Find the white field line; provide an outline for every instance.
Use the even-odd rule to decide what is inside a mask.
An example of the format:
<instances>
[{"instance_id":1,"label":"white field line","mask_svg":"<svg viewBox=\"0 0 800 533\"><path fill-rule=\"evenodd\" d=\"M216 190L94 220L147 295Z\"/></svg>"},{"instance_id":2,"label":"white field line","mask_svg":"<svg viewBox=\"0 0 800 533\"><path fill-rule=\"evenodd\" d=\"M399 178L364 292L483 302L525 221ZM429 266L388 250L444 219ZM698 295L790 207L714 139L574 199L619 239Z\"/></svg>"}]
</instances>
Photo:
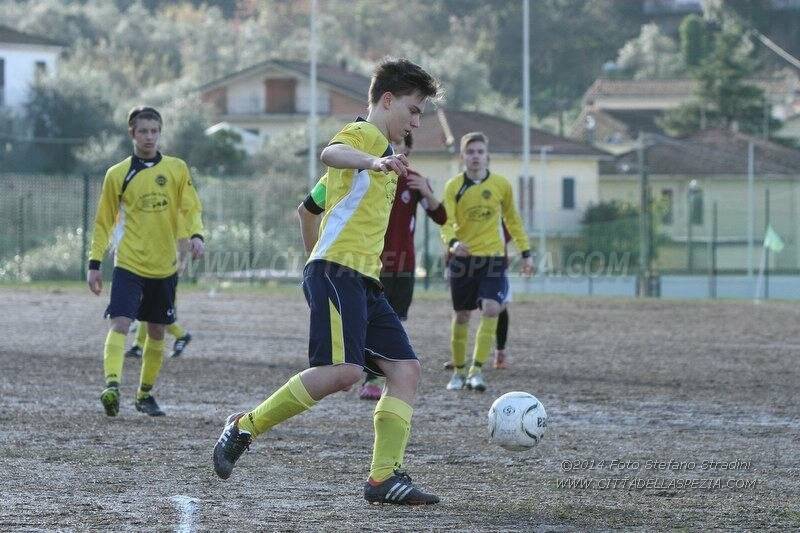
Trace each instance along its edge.
<instances>
[{"instance_id":1,"label":"white field line","mask_svg":"<svg viewBox=\"0 0 800 533\"><path fill-rule=\"evenodd\" d=\"M175 495L169 498L176 507L180 514L180 519L178 524L174 530L178 533L194 533L197 529L197 524L199 517L200 499L182 495Z\"/></svg>"}]
</instances>

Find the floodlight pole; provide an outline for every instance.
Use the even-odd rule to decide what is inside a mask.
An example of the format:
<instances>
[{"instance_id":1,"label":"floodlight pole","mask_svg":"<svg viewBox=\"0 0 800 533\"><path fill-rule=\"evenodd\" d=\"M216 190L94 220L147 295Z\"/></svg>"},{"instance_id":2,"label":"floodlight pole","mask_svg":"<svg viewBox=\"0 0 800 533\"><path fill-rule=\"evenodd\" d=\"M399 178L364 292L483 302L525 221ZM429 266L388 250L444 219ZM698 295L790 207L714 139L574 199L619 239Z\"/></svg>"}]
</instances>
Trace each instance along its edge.
<instances>
[{"instance_id":1,"label":"floodlight pole","mask_svg":"<svg viewBox=\"0 0 800 533\"><path fill-rule=\"evenodd\" d=\"M523 41L522 46L523 66L522 93L523 106L522 157L523 155L522 167L523 183L527 183L530 178L530 57L529 50L530 42L529 29L530 5L529 0L522 0L523 16ZM544 250L540 246L539 255L540 261L543 260L543 256ZM523 190L518 192L523 195ZM533 205L528 207L533 210ZM539 203L541 206L541 199Z\"/></svg>"},{"instance_id":2,"label":"floodlight pole","mask_svg":"<svg viewBox=\"0 0 800 533\"><path fill-rule=\"evenodd\" d=\"M317 166L316 162L317 154L317 23L316 18L317 4L317 0L311 0L310 13L310 77L308 129L309 154L308 177L309 190L315 185L317 176Z\"/></svg>"},{"instance_id":3,"label":"floodlight pole","mask_svg":"<svg viewBox=\"0 0 800 533\"><path fill-rule=\"evenodd\" d=\"M754 187L754 144L751 140L748 144L748 175L747 198L747 269L748 277L752 279L754 272L754 217L755 210Z\"/></svg>"}]
</instances>

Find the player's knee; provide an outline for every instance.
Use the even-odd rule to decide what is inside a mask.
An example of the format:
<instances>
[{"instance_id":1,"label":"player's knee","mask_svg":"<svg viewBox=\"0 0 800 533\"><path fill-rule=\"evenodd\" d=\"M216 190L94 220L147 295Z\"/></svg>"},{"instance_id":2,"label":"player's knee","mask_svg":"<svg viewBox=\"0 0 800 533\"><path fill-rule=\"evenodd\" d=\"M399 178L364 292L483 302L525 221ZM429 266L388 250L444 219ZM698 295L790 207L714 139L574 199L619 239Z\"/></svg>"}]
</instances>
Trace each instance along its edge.
<instances>
[{"instance_id":1,"label":"player's knee","mask_svg":"<svg viewBox=\"0 0 800 533\"><path fill-rule=\"evenodd\" d=\"M156 324L148 323L148 336L155 340L163 340L165 336L165 326L161 324Z\"/></svg>"},{"instance_id":2,"label":"player's knee","mask_svg":"<svg viewBox=\"0 0 800 533\"><path fill-rule=\"evenodd\" d=\"M484 300L482 308L482 315L490 318L497 317L500 313L503 307L499 303L492 300Z\"/></svg>"},{"instance_id":3,"label":"player's knee","mask_svg":"<svg viewBox=\"0 0 800 533\"><path fill-rule=\"evenodd\" d=\"M460 324L464 324L469 322L469 320L471 312L469 311L456 311L455 314L455 321Z\"/></svg>"},{"instance_id":4,"label":"player's knee","mask_svg":"<svg viewBox=\"0 0 800 533\"><path fill-rule=\"evenodd\" d=\"M421 366L418 360L408 360L393 365L387 375L387 380L400 385L415 388L419 381L421 376Z\"/></svg>"},{"instance_id":5,"label":"player's knee","mask_svg":"<svg viewBox=\"0 0 800 533\"><path fill-rule=\"evenodd\" d=\"M131 318L125 317L113 317L112 322L111 329L116 332L125 335L129 332L132 322Z\"/></svg>"},{"instance_id":6,"label":"player's knee","mask_svg":"<svg viewBox=\"0 0 800 533\"><path fill-rule=\"evenodd\" d=\"M347 390L362 379L363 375L363 370L357 366L348 364L346 365L341 365L337 368L335 385L339 390Z\"/></svg>"}]
</instances>

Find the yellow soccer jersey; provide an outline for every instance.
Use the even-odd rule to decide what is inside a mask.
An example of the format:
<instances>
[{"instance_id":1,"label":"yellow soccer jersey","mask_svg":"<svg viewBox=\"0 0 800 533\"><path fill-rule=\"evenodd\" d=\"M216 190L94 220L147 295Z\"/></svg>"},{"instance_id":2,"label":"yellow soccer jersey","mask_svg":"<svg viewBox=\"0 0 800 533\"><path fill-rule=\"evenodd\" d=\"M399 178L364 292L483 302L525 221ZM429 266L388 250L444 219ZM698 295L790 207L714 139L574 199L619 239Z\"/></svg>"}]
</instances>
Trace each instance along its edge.
<instances>
[{"instance_id":1,"label":"yellow soccer jersey","mask_svg":"<svg viewBox=\"0 0 800 533\"><path fill-rule=\"evenodd\" d=\"M187 165L180 159L159 154L153 161L145 161L135 156L129 157L107 170L97 210L90 253L90 265L98 266L110 243L115 252L115 265L147 278L165 278L177 271L177 238L202 235L201 204L193 185Z\"/></svg>"},{"instance_id":2,"label":"yellow soccer jersey","mask_svg":"<svg viewBox=\"0 0 800 533\"><path fill-rule=\"evenodd\" d=\"M385 173L378 171L328 168L324 206L326 210L321 222L319 238L308 261L324 260L343 265L375 280L379 279L381 267L380 257L398 180L395 172ZM376 157L385 157L393 153L388 141L376 126L366 121L360 120L347 125L332 139L330 144L342 143Z\"/></svg>"},{"instance_id":3,"label":"yellow soccer jersey","mask_svg":"<svg viewBox=\"0 0 800 533\"><path fill-rule=\"evenodd\" d=\"M521 219L514 203L512 186L506 178L487 171L487 177L478 183L474 182L463 173L449 180L445 187L443 203L447 212L447 222L442 226L441 233L444 244L447 248L454 239L466 244L472 256L505 256L505 238L502 224L505 223L515 245L520 252L530 251L530 244Z\"/></svg>"}]
</instances>

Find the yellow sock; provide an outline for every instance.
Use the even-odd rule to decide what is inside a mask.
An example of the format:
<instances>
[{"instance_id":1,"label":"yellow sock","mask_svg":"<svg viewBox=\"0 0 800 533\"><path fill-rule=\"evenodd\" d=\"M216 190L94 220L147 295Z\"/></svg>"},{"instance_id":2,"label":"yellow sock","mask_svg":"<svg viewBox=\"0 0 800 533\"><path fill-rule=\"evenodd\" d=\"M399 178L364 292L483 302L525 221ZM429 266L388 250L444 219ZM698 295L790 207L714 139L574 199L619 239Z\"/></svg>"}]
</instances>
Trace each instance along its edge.
<instances>
[{"instance_id":1,"label":"yellow sock","mask_svg":"<svg viewBox=\"0 0 800 533\"><path fill-rule=\"evenodd\" d=\"M126 335L110 330L105 341L104 352L104 370L106 385L109 386L116 383L117 387L121 381L124 359L125 343Z\"/></svg>"},{"instance_id":2,"label":"yellow sock","mask_svg":"<svg viewBox=\"0 0 800 533\"><path fill-rule=\"evenodd\" d=\"M254 438L280 423L311 408L317 403L310 395L300 379L300 375L298 373L257 407L240 418L238 424L239 428L249 432Z\"/></svg>"},{"instance_id":3,"label":"yellow sock","mask_svg":"<svg viewBox=\"0 0 800 533\"><path fill-rule=\"evenodd\" d=\"M177 322L166 326L166 330L168 333L176 338L179 338L185 336L186 330L180 326Z\"/></svg>"},{"instance_id":4,"label":"yellow sock","mask_svg":"<svg viewBox=\"0 0 800 533\"><path fill-rule=\"evenodd\" d=\"M481 368L488 358L496 335L498 317L490 317L482 316L477 330L473 356L473 364L469 374L473 374L476 370Z\"/></svg>"},{"instance_id":5,"label":"yellow sock","mask_svg":"<svg viewBox=\"0 0 800 533\"><path fill-rule=\"evenodd\" d=\"M451 332L451 345L452 361L454 366L457 370L463 368L466 362L466 354L468 331L469 327L468 323L460 324L453 318Z\"/></svg>"},{"instance_id":6,"label":"yellow sock","mask_svg":"<svg viewBox=\"0 0 800 533\"><path fill-rule=\"evenodd\" d=\"M135 345L141 348L144 346L147 336L148 326L146 322L139 322L139 324L135 340Z\"/></svg>"},{"instance_id":7,"label":"yellow sock","mask_svg":"<svg viewBox=\"0 0 800 533\"><path fill-rule=\"evenodd\" d=\"M136 399L142 399L147 397L152 389L159 374L163 361L164 339L156 340L148 337L143 348L142 363L140 378L140 384Z\"/></svg>"},{"instance_id":8,"label":"yellow sock","mask_svg":"<svg viewBox=\"0 0 800 533\"><path fill-rule=\"evenodd\" d=\"M383 395L376 405L373 418L375 433L373 455L369 478L374 481L381 482L392 476L394 470L402 467L406 445L410 436L411 420L413 412L412 407L405 402L397 398Z\"/></svg>"}]
</instances>

